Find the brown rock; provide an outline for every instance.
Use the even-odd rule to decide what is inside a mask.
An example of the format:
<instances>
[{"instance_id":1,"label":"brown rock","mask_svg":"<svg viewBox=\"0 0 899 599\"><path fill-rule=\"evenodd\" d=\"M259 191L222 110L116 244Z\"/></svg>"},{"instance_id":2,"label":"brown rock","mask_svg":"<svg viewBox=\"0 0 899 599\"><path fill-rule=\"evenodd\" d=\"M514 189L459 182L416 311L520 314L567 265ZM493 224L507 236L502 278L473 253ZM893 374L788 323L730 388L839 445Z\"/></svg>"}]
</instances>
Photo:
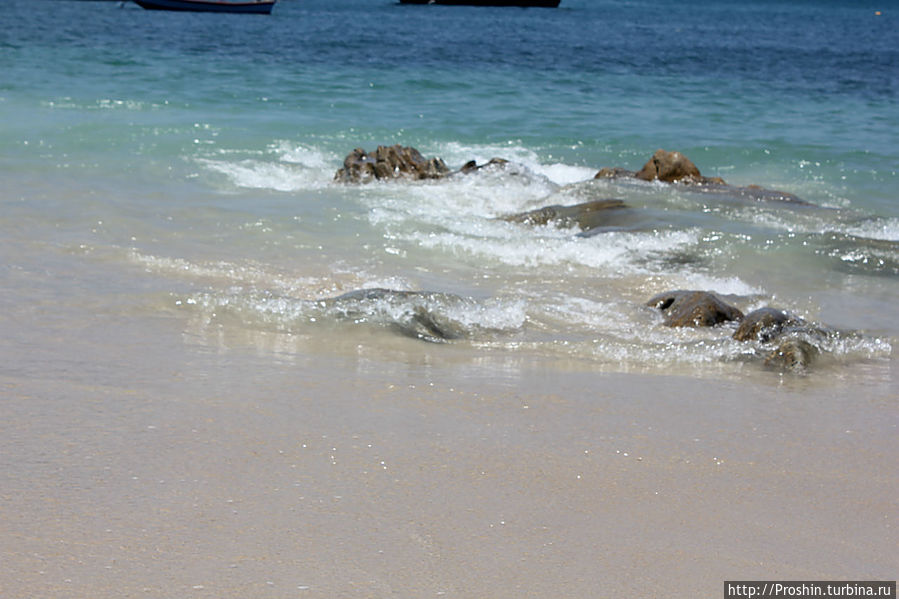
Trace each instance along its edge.
<instances>
[{"instance_id":1,"label":"brown rock","mask_svg":"<svg viewBox=\"0 0 899 599\"><path fill-rule=\"evenodd\" d=\"M686 180L702 180L699 169L685 156L679 152L673 152L659 149L635 176L639 179L646 181L660 180L668 183Z\"/></svg>"},{"instance_id":2,"label":"brown rock","mask_svg":"<svg viewBox=\"0 0 899 599\"><path fill-rule=\"evenodd\" d=\"M803 321L774 308L766 307L751 312L744 317L740 325L734 333L733 338L740 341L756 340L766 342L777 337L783 332L785 327L794 327L803 325Z\"/></svg>"},{"instance_id":3,"label":"brown rock","mask_svg":"<svg viewBox=\"0 0 899 599\"><path fill-rule=\"evenodd\" d=\"M679 152L660 149L644 164L641 170L636 172L620 167L603 167L595 174L594 179L609 178L635 178L647 181L653 181L657 180L670 183L677 182L693 185L726 186L725 181L719 177L703 177L694 163L685 156Z\"/></svg>"},{"instance_id":4,"label":"brown rock","mask_svg":"<svg viewBox=\"0 0 899 599\"><path fill-rule=\"evenodd\" d=\"M666 317L664 325L672 327L698 327L713 326L728 321L740 320L744 317L741 311L723 301L714 293L702 291L694 291L678 290L664 293L655 296L648 301L647 305L658 309L665 313Z\"/></svg>"},{"instance_id":5,"label":"brown rock","mask_svg":"<svg viewBox=\"0 0 899 599\"><path fill-rule=\"evenodd\" d=\"M449 169L440 158L425 159L416 148L404 147L398 144L393 146L380 146L370 154L360 148L355 149L344 159L344 167L335 174L335 181L351 183L362 183L374 180L405 178L417 180L440 178L449 173Z\"/></svg>"},{"instance_id":6,"label":"brown rock","mask_svg":"<svg viewBox=\"0 0 899 599\"><path fill-rule=\"evenodd\" d=\"M685 156L679 152L659 149L638 173L619 167L604 167L597 172L593 179L612 178L635 178L647 181L660 181L683 184L698 192L720 193L757 201L780 201L808 205L812 205L790 193L776 190L771 190L755 185L740 187L727 184L721 177L703 177L697 167Z\"/></svg>"}]
</instances>

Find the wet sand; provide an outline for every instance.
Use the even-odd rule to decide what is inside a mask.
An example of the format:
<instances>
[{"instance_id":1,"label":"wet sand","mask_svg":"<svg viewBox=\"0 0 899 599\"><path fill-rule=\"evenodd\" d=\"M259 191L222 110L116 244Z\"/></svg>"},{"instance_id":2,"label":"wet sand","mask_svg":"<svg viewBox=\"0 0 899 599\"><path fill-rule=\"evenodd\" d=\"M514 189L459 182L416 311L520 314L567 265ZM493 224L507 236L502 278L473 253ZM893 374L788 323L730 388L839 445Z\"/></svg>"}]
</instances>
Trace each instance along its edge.
<instances>
[{"instance_id":1,"label":"wet sand","mask_svg":"<svg viewBox=\"0 0 899 599\"><path fill-rule=\"evenodd\" d=\"M485 597L721 597L723 580L894 579L897 569L897 385L881 376L866 384L775 376L718 381L684 377L596 373L574 365L549 364L524 357L395 340L383 331L363 333L339 351L296 351L282 336L259 334L240 343L194 332L182 316L115 309L122 297L95 297L87 284L70 286L68 296L50 299L49 283L5 273L20 298L36 292L44 303L4 300L0 437L0 591L3 597Z\"/></svg>"}]
</instances>

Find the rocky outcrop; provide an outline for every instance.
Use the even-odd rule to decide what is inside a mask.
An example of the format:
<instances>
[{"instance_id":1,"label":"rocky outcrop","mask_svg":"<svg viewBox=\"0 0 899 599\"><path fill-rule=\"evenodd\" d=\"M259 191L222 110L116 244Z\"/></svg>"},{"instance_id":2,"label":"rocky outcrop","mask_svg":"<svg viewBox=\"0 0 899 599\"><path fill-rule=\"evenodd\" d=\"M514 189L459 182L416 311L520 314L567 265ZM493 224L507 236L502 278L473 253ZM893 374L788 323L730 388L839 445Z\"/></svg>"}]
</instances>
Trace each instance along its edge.
<instances>
[{"instance_id":1,"label":"rocky outcrop","mask_svg":"<svg viewBox=\"0 0 899 599\"><path fill-rule=\"evenodd\" d=\"M665 315L664 325L671 327L702 327L713 326L725 322L743 319L743 313L738 309L726 303L713 293L702 291L675 290L657 295L650 299L646 305L661 310Z\"/></svg>"},{"instance_id":2,"label":"rocky outcrop","mask_svg":"<svg viewBox=\"0 0 899 599\"><path fill-rule=\"evenodd\" d=\"M768 368L804 375L817 361L819 356L838 333L832 330L818 327L780 310L768 307L756 310L745 315L712 291L676 290L658 294L645 304L664 313L666 327L711 327L733 321L741 322L732 336L736 340L752 344L747 351L739 352L744 356L754 356ZM471 300L453 294L422 291L409 291L375 288L352 291L339 296L310 301L315 306L311 315L341 321L385 327L399 334L428 342L437 343L470 337L480 331L497 330L461 322L451 314L477 308Z\"/></svg>"},{"instance_id":3,"label":"rocky outcrop","mask_svg":"<svg viewBox=\"0 0 899 599\"><path fill-rule=\"evenodd\" d=\"M343 167L336 172L333 180L344 183L365 183L376 180L394 180L399 179L418 180L441 179L451 175L462 174L469 174L485 169L506 168L510 162L502 158L493 158L480 166L474 159L466 163L459 169L452 171L440 157L426 158L414 147L405 147L397 144L392 146L378 146L376 150L370 153L361 148L356 148L345 157Z\"/></svg>"},{"instance_id":4,"label":"rocky outcrop","mask_svg":"<svg viewBox=\"0 0 899 599\"><path fill-rule=\"evenodd\" d=\"M704 177L694 163L680 152L659 149L653 155L643 166L640 170L635 172L620 167L602 168L593 178L606 178L631 177L646 181L660 181L668 183L701 184L724 184L724 179Z\"/></svg>"},{"instance_id":5,"label":"rocky outcrop","mask_svg":"<svg viewBox=\"0 0 899 599\"><path fill-rule=\"evenodd\" d=\"M451 172L441 158L425 159L417 149L410 147L403 147L398 144L391 146L380 146L371 154L360 148L355 149L345 158L343 168L339 169L334 177L335 181L347 183L363 183L374 180L403 179L419 180L442 178Z\"/></svg>"},{"instance_id":6,"label":"rocky outcrop","mask_svg":"<svg viewBox=\"0 0 899 599\"><path fill-rule=\"evenodd\" d=\"M744 187L729 185L720 177L704 177L694 163L680 152L658 149L639 171L633 171L620 167L604 167L597 172L593 179L616 178L633 178L645 181L658 181L681 184L692 190L733 195L751 200L782 201L804 204L809 204L791 193L766 189L757 185L750 185Z\"/></svg>"},{"instance_id":7,"label":"rocky outcrop","mask_svg":"<svg viewBox=\"0 0 899 599\"><path fill-rule=\"evenodd\" d=\"M692 183L706 182L706 178L702 176L699 170L692 161L679 152L659 149L654 154L635 175L636 178L646 181L658 180L669 183L679 182ZM723 183L723 179L708 179L709 182Z\"/></svg>"},{"instance_id":8,"label":"rocky outcrop","mask_svg":"<svg viewBox=\"0 0 899 599\"><path fill-rule=\"evenodd\" d=\"M602 199L569 206L555 205L546 206L535 210L501 217L505 221L534 226L552 224L562 227L578 227L583 230L587 230L606 225L612 213L625 207L624 201L619 199Z\"/></svg>"},{"instance_id":9,"label":"rocky outcrop","mask_svg":"<svg viewBox=\"0 0 899 599\"><path fill-rule=\"evenodd\" d=\"M336 172L334 180L343 183L364 183L377 180L393 180L398 179L419 180L438 179L457 174L469 174L487 168L506 168L510 163L502 158L494 158L480 166L473 159L457 170L451 170L440 157L426 158L416 148L397 145L379 147L371 153L357 147L345 157L343 167ZM752 185L742 187L730 185L719 177L704 177L694 163L680 152L658 149L638 172L619 167L604 167L597 172L593 179L624 178L679 184L692 191L726 194L751 200L780 201L810 205L793 194Z\"/></svg>"}]
</instances>

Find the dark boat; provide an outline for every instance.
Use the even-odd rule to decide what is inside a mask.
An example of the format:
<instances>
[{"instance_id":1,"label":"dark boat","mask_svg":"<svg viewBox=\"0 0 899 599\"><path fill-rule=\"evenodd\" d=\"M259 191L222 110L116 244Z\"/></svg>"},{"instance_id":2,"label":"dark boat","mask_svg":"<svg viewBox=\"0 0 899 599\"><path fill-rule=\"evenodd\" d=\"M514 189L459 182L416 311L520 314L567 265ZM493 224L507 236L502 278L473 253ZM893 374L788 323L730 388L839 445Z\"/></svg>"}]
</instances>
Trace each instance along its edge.
<instances>
[{"instance_id":1,"label":"dark boat","mask_svg":"<svg viewBox=\"0 0 899 599\"><path fill-rule=\"evenodd\" d=\"M221 0L133 0L141 7L151 10L159 10L201 12L236 13L245 14L270 14L274 5L277 0L247 0L232 2Z\"/></svg>"},{"instance_id":2,"label":"dark boat","mask_svg":"<svg viewBox=\"0 0 899 599\"><path fill-rule=\"evenodd\" d=\"M398 0L402 4L426 4L449 5L482 6L505 6L528 7L539 7L554 8L559 6L561 0Z\"/></svg>"}]
</instances>

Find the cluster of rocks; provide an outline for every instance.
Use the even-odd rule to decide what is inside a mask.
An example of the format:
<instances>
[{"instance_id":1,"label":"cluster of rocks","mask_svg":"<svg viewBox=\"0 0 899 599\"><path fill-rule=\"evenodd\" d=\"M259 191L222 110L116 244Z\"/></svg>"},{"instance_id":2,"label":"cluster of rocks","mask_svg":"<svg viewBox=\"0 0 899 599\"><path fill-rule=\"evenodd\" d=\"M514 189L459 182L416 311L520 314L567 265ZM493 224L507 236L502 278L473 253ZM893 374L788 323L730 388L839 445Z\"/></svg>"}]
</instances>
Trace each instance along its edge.
<instances>
[{"instance_id":1,"label":"cluster of rocks","mask_svg":"<svg viewBox=\"0 0 899 599\"><path fill-rule=\"evenodd\" d=\"M502 158L494 158L480 166L472 159L456 170L450 169L441 157L425 158L416 148L398 145L390 146L379 145L373 153L357 147L345 157L343 167L336 172L333 180L343 183L365 183L377 180L395 180L399 179L416 180L442 179L454 175L471 173L487 167L503 167L509 162ZM683 185L692 191L721 193L753 200L782 201L803 204L808 204L795 195L781 191L767 189L757 185L739 186L730 185L721 178L703 176L694 163L680 152L658 149L638 172L619 167L603 167L595 174L594 179L635 179L649 182L654 181Z\"/></svg>"},{"instance_id":2,"label":"cluster of rocks","mask_svg":"<svg viewBox=\"0 0 899 599\"><path fill-rule=\"evenodd\" d=\"M375 180L386 180L399 179L418 180L439 179L455 174L467 174L489 166L504 165L509 162L497 157L480 166L473 160L466 163L459 169L453 172L445 163L443 159L438 157L426 158L415 148L396 145L390 146L378 146L376 150L370 153L360 148L356 148L345 157L343 167L336 172L334 180L343 183L365 183Z\"/></svg>"},{"instance_id":3,"label":"cluster of rocks","mask_svg":"<svg viewBox=\"0 0 899 599\"><path fill-rule=\"evenodd\" d=\"M362 184L374 181L397 180L417 181L442 179L454 176L470 174L485 169L506 169L510 163L502 158L494 158L480 165L474 160L469 161L456 170L450 169L442 158L436 157L425 158L416 148L397 145L378 146L372 153L357 147L345 157L343 167L336 172L333 180L348 184ZM692 161L679 152L659 149L639 171L631 171L620 167L602 168L593 179L630 178L645 181L657 181L680 185L691 191L720 193L749 200L774 200L808 204L799 198L786 192L770 190L754 185L743 187L728 185L721 177L704 177ZM607 198L568 206L554 204L525 212L503 216L502 220L526 225L537 226L551 224L562 227L577 227L587 236L601 229L624 223L633 226L632 221L639 221L638 215L621 199Z\"/></svg>"},{"instance_id":4,"label":"cluster of rocks","mask_svg":"<svg viewBox=\"0 0 899 599\"><path fill-rule=\"evenodd\" d=\"M739 309L728 304L717 295L708 291L676 290L656 295L645 304L664 313L664 325L671 327L708 327L727 322L740 323L732 336L737 341L756 341L768 347L764 360L767 366L795 372L805 372L819 354L819 349L807 339L822 339L829 335L828 331L815 326L797 317L772 307L764 307L744 315Z\"/></svg>"},{"instance_id":5,"label":"cluster of rocks","mask_svg":"<svg viewBox=\"0 0 899 599\"><path fill-rule=\"evenodd\" d=\"M819 346L834 332L823 329L778 309L766 307L745 314L713 292L692 290L675 290L655 295L645 305L660 311L664 317L664 325L670 327L713 327L727 323L738 323L731 337L739 342L755 342L765 367L801 374L807 372L820 353ZM422 291L407 291L376 288L352 291L336 297L320 299L312 302L328 316L353 322L369 322L387 327L399 334L421 340L436 343L468 337L472 331L446 314L446 307L465 305L471 301L452 294Z\"/></svg>"},{"instance_id":6,"label":"cluster of rocks","mask_svg":"<svg viewBox=\"0 0 899 599\"><path fill-rule=\"evenodd\" d=\"M417 149L398 145L392 146L379 146L374 152L369 153L358 147L346 156L343 167L335 175L335 181L361 183L366 181L400 178L407 178L416 180L441 178L451 171L441 158L425 159Z\"/></svg>"},{"instance_id":7,"label":"cluster of rocks","mask_svg":"<svg viewBox=\"0 0 899 599\"><path fill-rule=\"evenodd\" d=\"M729 322L740 323L732 338L741 341L756 341L765 349L765 365L795 372L806 371L820 351L808 339L824 339L828 332L777 309L766 307L745 315L712 292L677 290L656 295L646 305L661 311L665 316L664 324L671 327L710 327ZM440 157L425 158L417 149L398 145L380 146L371 154L358 147L346 156L343 167L335 173L335 181L346 183L365 183L377 180L428 180L468 174L487 167L505 167L509 162L497 157L482 165L471 160L456 170L450 169ZM599 170L593 179L633 179L681 185L692 191L725 193L747 199L783 201L807 204L793 194L766 189L755 185L743 187L729 185L721 177L704 177L694 163L679 152L659 149L637 172L620 167L606 167ZM567 206L553 204L529 211L500 217L505 221L533 226L552 224L565 227L578 227L584 232L606 226L629 208L622 199L609 198ZM430 341L456 338L461 335L419 305L397 328L403 334ZM330 300L342 303L364 299L408 299L411 293L379 289L356 292Z\"/></svg>"}]
</instances>

